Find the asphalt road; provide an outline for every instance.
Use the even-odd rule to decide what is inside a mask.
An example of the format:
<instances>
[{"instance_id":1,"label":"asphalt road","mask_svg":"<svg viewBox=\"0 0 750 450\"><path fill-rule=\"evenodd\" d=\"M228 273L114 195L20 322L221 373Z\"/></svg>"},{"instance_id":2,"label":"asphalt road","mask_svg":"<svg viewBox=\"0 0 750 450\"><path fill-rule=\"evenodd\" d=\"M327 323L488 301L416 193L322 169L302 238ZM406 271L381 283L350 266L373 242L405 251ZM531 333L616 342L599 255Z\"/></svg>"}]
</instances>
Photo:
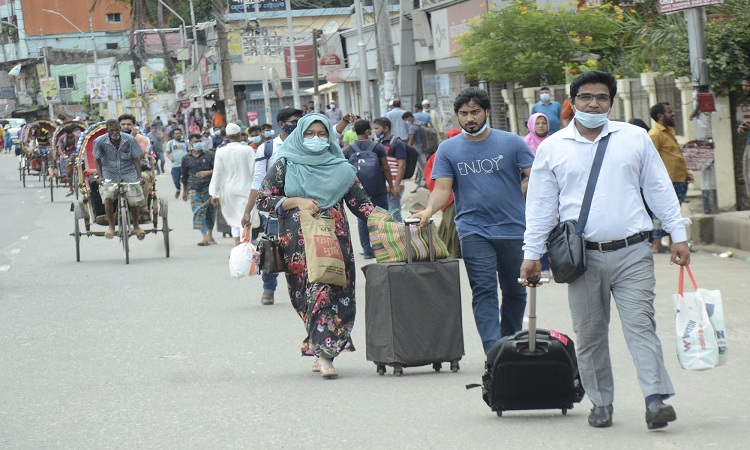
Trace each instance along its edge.
<instances>
[{"instance_id":1,"label":"asphalt road","mask_svg":"<svg viewBox=\"0 0 750 450\"><path fill-rule=\"evenodd\" d=\"M622 449L747 448L750 351L740 343L750 341L750 265L700 252L693 254L693 269L703 287L723 290L731 355L727 365L705 372L681 371L675 355L673 295L677 282L677 270L664 255L657 255L657 319L668 366L678 393L672 400L679 420L661 432L646 431L643 401L615 310L612 317L611 342L617 387L613 428L596 430L587 426L588 399L564 416L558 411L506 412L500 419L482 402L480 389L466 390L464 385L481 381L484 357L472 317L469 285L462 266L463 317L466 352L459 373L433 372L430 367L405 369L404 377L377 376L374 365L365 359L364 280L359 271L357 298L360 313L352 335L358 351L338 357L339 380L325 380L310 371L311 359L298 356L304 328L292 308L281 279L275 306L261 306L261 278L235 280L229 277L227 261L232 239L219 239L220 245L198 248L199 232L192 230L189 205L174 199L168 175L158 177L158 189L170 199L171 257L165 258L161 235L149 235L141 242L131 239L131 263L126 266L119 243L99 237L83 238L81 263L75 261L72 212L61 188L56 203L49 203L49 193L33 182L25 190L18 180L17 159L0 154L0 374L0 448L16 449L347 448L358 449L413 448L418 449L501 448ZM539 326L572 334L565 286L551 284L539 290Z\"/></svg>"}]
</instances>

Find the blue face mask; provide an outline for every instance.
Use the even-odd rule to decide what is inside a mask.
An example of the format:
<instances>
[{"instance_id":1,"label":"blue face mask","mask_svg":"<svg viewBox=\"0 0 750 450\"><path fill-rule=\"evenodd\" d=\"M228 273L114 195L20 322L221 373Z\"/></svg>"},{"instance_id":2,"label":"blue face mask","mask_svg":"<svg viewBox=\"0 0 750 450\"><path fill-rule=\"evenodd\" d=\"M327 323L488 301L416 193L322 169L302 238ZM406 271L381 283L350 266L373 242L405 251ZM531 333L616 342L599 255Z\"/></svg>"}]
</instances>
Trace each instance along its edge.
<instances>
[{"instance_id":1,"label":"blue face mask","mask_svg":"<svg viewBox=\"0 0 750 450\"><path fill-rule=\"evenodd\" d=\"M261 141L261 136L254 136L249 138L249 142L255 144L259 144Z\"/></svg>"},{"instance_id":2,"label":"blue face mask","mask_svg":"<svg viewBox=\"0 0 750 450\"><path fill-rule=\"evenodd\" d=\"M120 130L124 133L129 135L132 134L132 129L130 130Z\"/></svg>"},{"instance_id":3,"label":"blue face mask","mask_svg":"<svg viewBox=\"0 0 750 450\"><path fill-rule=\"evenodd\" d=\"M377 140L381 140L385 135L386 134L385 131L383 131L381 132L376 134L375 136Z\"/></svg>"},{"instance_id":4,"label":"blue face mask","mask_svg":"<svg viewBox=\"0 0 750 450\"><path fill-rule=\"evenodd\" d=\"M263 135L267 138L272 138L274 135L275 134L273 130L269 130L271 131L264 131Z\"/></svg>"},{"instance_id":5,"label":"blue face mask","mask_svg":"<svg viewBox=\"0 0 750 450\"><path fill-rule=\"evenodd\" d=\"M197 142L199 143L194 143L192 147L192 150L198 152L202 152L203 150L203 143L201 142Z\"/></svg>"},{"instance_id":6,"label":"blue face mask","mask_svg":"<svg viewBox=\"0 0 750 450\"><path fill-rule=\"evenodd\" d=\"M464 135L468 135L474 137L478 136L484 132L487 129L488 125L488 119L486 119L484 125L476 132L472 133L465 131L467 130L462 130Z\"/></svg>"},{"instance_id":7,"label":"blue face mask","mask_svg":"<svg viewBox=\"0 0 750 450\"><path fill-rule=\"evenodd\" d=\"M544 93L540 94L540 99L542 102L546 102L550 100L550 94L548 93Z\"/></svg>"},{"instance_id":8,"label":"blue face mask","mask_svg":"<svg viewBox=\"0 0 750 450\"><path fill-rule=\"evenodd\" d=\"M313 154L317 154L321 153L328 148L330 144L328 140L322 139L316 136L311 138L303 138L303 144L308 151Z\"/></svg>"},{"instance_id":9,"label":"blue face mask","mask_svg":"<svg viewBox=\"0 0 750 450\"><path fill-rule=\"evenodd\" d=\"M285 124L283 128L283 131L288 135L289 135L296 129L296 125L293 125Z\"/></svg>"},{"instance_id":10,"label":"blue face mask","mask_svg":"<svg viewBox=\"0 0 750 450\"><path fill-rule=\"evenodd\" d=\"M591 129L595 129L600 127L606 124L608 120L608 113L598 114L586 113L575 109L574 117L576 121L586 128Z\"/></svg>"}]
</instances>

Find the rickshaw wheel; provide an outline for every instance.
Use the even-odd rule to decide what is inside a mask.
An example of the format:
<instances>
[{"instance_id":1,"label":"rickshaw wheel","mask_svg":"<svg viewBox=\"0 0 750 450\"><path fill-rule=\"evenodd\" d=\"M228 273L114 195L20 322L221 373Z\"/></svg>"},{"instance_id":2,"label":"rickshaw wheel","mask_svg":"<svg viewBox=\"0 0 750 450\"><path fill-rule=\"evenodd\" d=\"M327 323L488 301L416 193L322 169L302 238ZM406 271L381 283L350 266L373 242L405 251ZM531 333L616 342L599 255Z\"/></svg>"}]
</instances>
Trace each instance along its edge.
<instances>
[{"instance_id":1,"label":"rickshaw wheel","mask_svg":"<svg viewBox=\"0 0 750 450\"><path fill-rule=\"evenodd\" d=\"M76 216L74 219L74 234L76 249L76 261L80 263L80 238L81 236L79 224L79 220Z\"/></svg>"},{"instance_id":2,"label":"rickshaw wheel","mask_svg":"<svg viewBox=\"0 0 750 450\"><path fill-rule=\"evenodd\" d=\"M119 215L119 221L120 219L119 228L121 241L122 241L126 264L129 264L129 246L130 226L130 222L129 211L127 206L127 202L120 202Z\"/></svg>"},{"instance_id":3,"label":"rickshaw wheel","mask_svg":"<svg viewBox=\"0 0 750 450\"><path fill-rule=\"evenodd\" d=\"M170 254L169 231L170 231L168 223L168 201L166 197L163 197L158 200L160 207L159 215L162 217L162 231L164 242L166 257L169 258Z\"/></svg>"}]
</instances>

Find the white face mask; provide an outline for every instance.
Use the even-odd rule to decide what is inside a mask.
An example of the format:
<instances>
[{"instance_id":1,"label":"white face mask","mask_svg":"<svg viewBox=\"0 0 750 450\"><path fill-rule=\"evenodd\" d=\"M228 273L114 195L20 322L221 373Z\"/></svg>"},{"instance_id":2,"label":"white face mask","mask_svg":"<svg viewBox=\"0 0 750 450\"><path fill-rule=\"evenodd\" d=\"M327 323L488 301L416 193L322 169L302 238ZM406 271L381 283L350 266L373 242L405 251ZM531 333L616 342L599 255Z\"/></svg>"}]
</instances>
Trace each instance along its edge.
<instances>
[{"instance_id":1,"label":"white face mask","mask_svg":"<svg viewBox=\"0 0 750 450\"><path fill-rule=\"evenodd\" d=\"M330 144L328 140L325 140L317 136L310 138L303 138L303 144L307 150L314 154L317 154L328 148Z\"/></svg>"},{"instance_id":2,"label":"white face mask","mask_svg":"<svg viewBox=\"0 0 750 450\"><path fill-rule=\"evenodd\" d=\"M575 110L574 117L576 121L586 128L591 129L595 129L600 127L606 124L608 120L608 112L601 114L586 113L578 110L574 108Z\"/></svg>"},{"instance_id":3,"label":"white face mask","mask_svg":"<svg viewBox=\"0 0 750 450\"><path fill-rule=\"evenodd\" d=\"M488 125L488 117L485 121L484 125L476 132L472 133L465 131L467 130L462 130L463 134L469 135L473 137L479 136L481 134L487 129Z\"/></svg>"}]
</instances>

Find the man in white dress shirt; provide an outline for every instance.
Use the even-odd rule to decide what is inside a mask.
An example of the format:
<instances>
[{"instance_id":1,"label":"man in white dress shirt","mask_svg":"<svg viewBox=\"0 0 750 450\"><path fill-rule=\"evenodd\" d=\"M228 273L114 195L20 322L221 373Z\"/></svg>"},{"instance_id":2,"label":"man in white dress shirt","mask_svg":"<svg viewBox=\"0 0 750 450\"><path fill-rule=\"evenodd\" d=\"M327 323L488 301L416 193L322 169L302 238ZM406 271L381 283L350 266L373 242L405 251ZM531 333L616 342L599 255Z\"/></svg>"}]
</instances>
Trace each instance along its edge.
<instances>
[{"instance_id":1,"label":"man in white dress shirt","mask_svg":"<svg viewBox=\"0 0 750 450\"><path fill-rule=\"evenodd\" d=\"M576 115L573 122L544 141L539 147L531 172L527 197L524 257L519 276L524 280L541 275L540 256L545 253L545 239L554 226L558 213L560 221L578 219L586 185L599 140L610 135L585 228L587 271L568 286L569 305L577 341L578 364L583 386L594 406L588 419L592 427L609 427L612 423L614 384L609 351L608 332L612 295L620 315L625 339L636 366L638 380L646 402L646 420L648 429L663 428L676 419L674 408L662 402L675 393L664 364L661 343L655 331L654 305L655 289L654 263L647 239L652 223L641 199L641 188L647 204L663 222L664 229L673 236L671 263L681 265L689 264L690 254L686 241L686 226L691 222L680 215L680 207L666 169L648 134L640 128L626 123L609 121L607 117L616 93L616 80L612 74L592 71L581 74L572 83L569 91Z\"/></svg>"},{"instance_id":2,"label":"man in white dress shirt","mask_svg":"<svg viewBox=\"0 0 750 450\"><path fill-rule=\"evenodd\" d=\"M209 189L213 204L221 203L221 211L227 223L231 228L231 233L235 241L235 245L239 245L241 229L241 223L247 200L247 194L250 190L253 181L255 153L251 147L242 143L242 136L241 129L237 124L229 123L226 127L226 132L229 143L223 147L217 149L214 162L214 167Z\"/></svg>"}]
</instances>

